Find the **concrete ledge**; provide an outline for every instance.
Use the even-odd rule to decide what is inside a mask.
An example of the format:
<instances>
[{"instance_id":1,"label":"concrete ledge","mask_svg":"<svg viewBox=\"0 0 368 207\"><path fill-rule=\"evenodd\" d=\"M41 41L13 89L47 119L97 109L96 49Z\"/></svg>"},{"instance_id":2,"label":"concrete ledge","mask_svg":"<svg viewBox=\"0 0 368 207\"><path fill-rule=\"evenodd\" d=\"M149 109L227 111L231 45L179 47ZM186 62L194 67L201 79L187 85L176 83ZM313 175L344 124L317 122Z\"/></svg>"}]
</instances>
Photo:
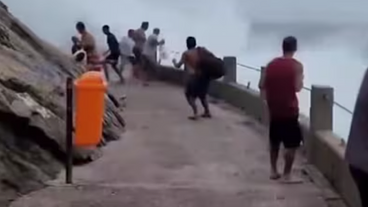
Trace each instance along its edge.
<instances>
[{"instance_id":1,"label":"concrete ledge","mask_svg":"<svg viewBox=\"0 0 368 207\"><path fill-rule=\"evenodd\" d=\"M310 163L316 167L325 177L341 196L350 207L359 207L359 200L357 190L353 181L347 164L344 159L345 147L339 138L330 131L312 131L310 127L309 120L306 116L301 115L300 120L304 136L305 142L304 148L302 150ZM236 107L243 109L248 114L252 116L263 124L267 124L267 110L262 99L260 98L260 94L256 91L235 83L226 83L222 81L214 81L211 86L209 91L210 95L216 98L221 99ZM161 80L179 85L183 85L185 82L185 74L183 70L174 69L169 67L160 67L158 70L159 76Z\"/></svg>"},{"instance_id":2,"label":"concrete ledge","mask_svg":"<svg viewBox=\"0 0 368 207\"><path fill-rule=\"evenodd\" d=\"M360 206L360 203L357 190L354 182L351 176L348 165L344 158L345 150L345 145L341 141L339 137L334 134L330 131L320 131L315 133L311 133L311 136L307 138L309 138L311 142L307 150L308 154L307 158L309 162L316 166L320 171L346 202L350 207Z\"/></svg>"},{"instance_id":3,"label":"concrete ledge","mask_svg":"<svg viewBox=\"0 0 368 207\"><path fill-rule=\"evenodd\" d=\"M159 79L163 81L178 85L184 85L186 77L185 71L180 69L172 68L174 67L168 67L162 66L158 68L157 73Z\"/></svg>"},{"instance_id":4,"label":"concrete ledge","mask_svg":"<svg viewBox=\"0 0 368 207\"><path fill-rule=\"evenodd\" d=\"M259 94L257 91L253 90L241 85L233 83L227 83L220 81L214 81L211 85L209 92L210 95L216 98L224 100L232 105L241 109L262 123L266 123L267 121L266 113L265 108L264 101L259 98Z\"/></svg>"}]
</instances>

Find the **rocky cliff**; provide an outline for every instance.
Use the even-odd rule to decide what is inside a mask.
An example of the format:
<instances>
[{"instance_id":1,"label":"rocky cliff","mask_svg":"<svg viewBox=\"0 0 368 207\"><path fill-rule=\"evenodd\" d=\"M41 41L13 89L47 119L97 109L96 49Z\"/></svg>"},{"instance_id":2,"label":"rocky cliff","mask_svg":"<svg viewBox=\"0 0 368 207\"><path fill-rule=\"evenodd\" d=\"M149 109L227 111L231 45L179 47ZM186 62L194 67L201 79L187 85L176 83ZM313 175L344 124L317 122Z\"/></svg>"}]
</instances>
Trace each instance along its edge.
<instances>
[{"instance_id":1,"label":"rocky cliff","mask_svg":"<svg viewBox=\"0 0 368 207\"><path fill-rule=\"evenodd\" d=\"M77 77L82 73L81 69L76 66L70 58L39 38L29 29L9 13L8 8L0 0L0 190L0 206L5 206L4 204L18 194L42 187L44 182L55 177L62 168L62 161L65 156L65 81L68 76ZM107 101L104 126L104 141L118 139L124 127L124 122L111 102ZM94 150L84 150L76 149L74 156L75 160L86 161L93 155Z\"/></svg>"}]
</instances>

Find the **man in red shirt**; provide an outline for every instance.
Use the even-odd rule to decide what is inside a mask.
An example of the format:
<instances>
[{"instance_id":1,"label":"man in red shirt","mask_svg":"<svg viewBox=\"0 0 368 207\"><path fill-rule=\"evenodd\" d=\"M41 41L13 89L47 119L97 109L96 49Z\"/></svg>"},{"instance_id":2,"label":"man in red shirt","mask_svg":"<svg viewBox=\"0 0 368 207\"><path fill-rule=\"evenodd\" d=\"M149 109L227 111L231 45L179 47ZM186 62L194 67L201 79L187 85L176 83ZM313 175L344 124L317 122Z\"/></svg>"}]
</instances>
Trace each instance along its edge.
<instances>
[{"instance_id":1,"label":"man in red shirt","mask_svg":"<svg viewBox=\"0 0 368 207\"><path fill-rule=\"evenodd\" d=\"M262 95L266 100L268 106L270 118L269 134L270 144L271 174L270 179L278 179L282 177L283 181L289 183L298 181L291 178L291 172L296 152L302 141L302 135L298 120L299 114L299 110L297 94L303 87L303 67L301 63L295 59L293 57L297 49L297 39L291 36L285 38L282 43L283 55L284 56L273 59L267 66L264 71L259 83L259 87ZM284 155L285 163L284 171L282 176L278 173L277 164L278 156L281 143L283 144L286 150Z\"/></svg>"}]
</instances>

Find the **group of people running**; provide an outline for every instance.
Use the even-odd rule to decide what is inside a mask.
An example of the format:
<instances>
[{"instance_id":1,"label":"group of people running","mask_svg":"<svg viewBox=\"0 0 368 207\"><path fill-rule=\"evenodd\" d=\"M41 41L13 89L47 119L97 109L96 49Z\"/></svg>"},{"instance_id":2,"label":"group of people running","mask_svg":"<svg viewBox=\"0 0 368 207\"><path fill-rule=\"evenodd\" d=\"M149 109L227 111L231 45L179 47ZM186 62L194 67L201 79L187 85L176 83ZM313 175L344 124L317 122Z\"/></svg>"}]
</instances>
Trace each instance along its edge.
<instances>
[{"instance_id":1,"label":"group of people running","mask_svg":"<svg viewBox=\"0 0 368 207\"><path fill-rule=\"evenodd\" d=\"M164 40L159 40L160 29L156 28L154 29L152 34L146 37L146 32L149 27L149 22L142 22L141 27L135 30L133 29L129 29L126 36L123 37L119 43L116 37L111 31L109 26L105 24L102 28L102 31L106 37L108 49L101 56L98 52L96 42L94 37L87 29L83 22L78 22L76 25L76 29L81 37L79 38L73 35L72 40L73 45L71 51L77 62L84 64L87 70L91 70L104 71L106 80L109 81L109 68L113 69L119 77L121 82L125 82L123 75L123 70L129 63L133 68L133 75L137 78L143 81L143 85L148 85L149 78L157 64L157 46L165 44Z\"/></svg>"},{"instance_id":2,"label":"group of people running","mask_svg":"<svg viewBox=\"0 0 368 207\"><path fill-rule=\"evenodd\" d=\"M159 40L160 29L154 28L152 34L146 37L146 32L149 27L149 22L142 22L141 27L135 30L129 29L126 35L119 42L116 37L111 31L108 25L102 26L102 32L106 35L108 50L103 53L102 57L98 54L95 38L87 29L83 22L78 22L75 27L81 37L72 36L72 44L71 52L77 62L82 62L88 70L104 71L107 82L109 79L109 68L113 69L117 74L122 82L125 82L123 75L123 70L128 64L132 66L133 76L143 81L143 85L147 86L150 78L154 76L155 70L157 66L157 52L158 46L165 44L165 40ZM204 108L204 112L200 117L207 118L211 118L207 97L208 89L211 78L204 74L198 66L198 63L201 58L197 50L203 50L208 54L212 54L207 50L196 45L196 39L193 37L188 37L186 42L188 50L183 53L179 62L173 61L174 66L180 68L183 64L188 74L188 79L185 94L187 100L193 111L193 115L187 117L192 120L197 120L199 117L195 99L199 98Z\"/></svg>"},{"instance_id":3,"label":"group of people running","mask_svg":"<svg viewBox=\"0 0 368 207\"><path fill-rule=\"evenodd\" d=\"M269 125L270 159L271 171L270 180L281 180L286 183L297 183L302 181L292 176L292 168L297 150L303 142L302 131L299 124L299 105L297 95L303 88L304 71L302 63L293 57L297 51L297 40L294 36L284 37L282 44L283 54L269 62L262 73L259 83L259 88L267 106L270 120ZM82 38L72 37L73 44L72 53L77 53L81 48L86 54L87 64L90 70L96 70L102 64L108 80L108 74L106 65L110 65L123 82L122 69L128 63L133 65L135 76L143 79L144 84L147 84L149 71L155 71L157 46L165 44L164 40L159 41L158 36L160 32L159 28L154 29L152 34L147 39L145 33L149 26L149 22L143 22L138 30L130 29L127 34L119 43L106 24L101 29L106 36L109 50L104 53L105 58L100 58L96 50L96 44L94 38L86 29L84 23L78 21L76 28ZM193 112L189 119L212 118L207 99L208 90L211 80L221 77L212 78L210 71L215 68L217 63L214 55L205 48L197 46L195 37L189 36L186 40L187 51L183 52L180 61L173 60L173 65L178 68L184 65L188 75L185 90L185 96ZM368 101L368 73L365 74L358 97L347 147L347 160L350 165L351 172L357 184L361 197L363 207L368 207L368 164L367 131L368 116L365 105ZM284 157L285 163L282 175L278 169L278 159L281 143L285 149ZM199 97L205 112L199 117L196 102ZM118 68L119 57L122 67ZM83 57L76 56L77 61ZM211 60L215 64L210 64Z\"/></svg>"},{"instance_id":4,"label":"group of people running","mask_svg":"<svg viewBox=\"0 0 368 207\"><path fill-rule=\"evenodd\" d=\"M292 167L296 151L302 141L302 135L298 120L299 112L297 94L303 87L303 68L302 64L292 57L297 50L297 40L293 37L288 37L283 40L282 48L284 53L282 57L276 58L268 64L260 80L259 86L268 106L270 115L270 138L271 148L270 152L271 164L271 179L277 179L281 178L286 182L295 182L291 176ZM108 70L108 65L116 72L123 82L122 70L127 63L133 64L133 73L140 73L135 75L143 77L144 84L147 84L147 76L149 71L153 71L157 63L156 58L157 47L165 43L164 40L159 41L158 36L161 31L157 28L153 30L153 34L147 38L145 33L149 26L149 22L143 22L138 30L128 30L127 35L119 42L108 26L104 25L101 29L107 38L107 43L109 50L104 53L104 59L97 54L95 39L87 30L83 22L78 22L75 27L81 36L80 39L76 37L72 38L73 43L72 54L83 48L86 54L87 64L90 70L101 69L102 64L107 81L109 79ZM208 74L208 69L204 71L205 66L203 59L207 57L216 57L204 47L198 47L195 37L189 36L186 40L187 50L183 52L180 61L173 60L173 65L179 69L183 64L187 73L187 78L185 90L185 96L192 110L193 114L187 118L191 120L196 120L200 118L212 118L207 99L208 89L212 79ZM281 143L285 146L286 150L285 157L285 166L283 175L278 174L277 161ZM199 116L196 104L196 99L199 99L204 109L203 114ZM120 70L118 66L119 58L121 65Z\"/></svg>"}]
</instances>

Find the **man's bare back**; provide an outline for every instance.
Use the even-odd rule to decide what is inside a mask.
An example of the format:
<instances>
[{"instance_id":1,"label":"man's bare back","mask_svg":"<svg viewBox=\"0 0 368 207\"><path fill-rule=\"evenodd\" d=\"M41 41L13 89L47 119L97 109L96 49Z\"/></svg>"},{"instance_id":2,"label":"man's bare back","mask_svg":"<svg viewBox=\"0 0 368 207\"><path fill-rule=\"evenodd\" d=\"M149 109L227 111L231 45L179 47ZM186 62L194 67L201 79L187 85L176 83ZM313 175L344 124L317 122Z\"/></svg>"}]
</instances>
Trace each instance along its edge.
<instances>
[{"instance_id":1,"label":"man's bare back","mask_svg":"<svg viewBox=\"0 0 368 207\"><path fill-rule=\"evenodd\" d=\"M134 37L136 47L137 47L142 50L145 42L146 41L146 37L145 32L142 28L140 28L136 30L135 33L135 39Z\"/></svg>"},{"instance_id":2,"label":"man's bare back","mask_svg":"<svg viewBox=\"0 0 368 207\"><path fill-rule=\"evenodd\" d=\"M98 56L98 54L96 48L96 43L94 37L89 32L85 31L85 32L81 34L81 44L84 50L86 51L87 55L87 63L92 63L97 62L99 61Z\"/></svg>"},{"instance_id":3,"label":"man's bare back","mask_svg":"<svg viewBox=\"0 0 368 207\"><path fill-rule=\"evenodd\" d=\"M185 65L188 69L188 72L192 74L196 73L198 71L197 64L199 60L199 58L198 53L196 48L192 48L194 49L187 50L187 51L183 53L183 55L182 59Z\"/></svg>"}]
</instances>

